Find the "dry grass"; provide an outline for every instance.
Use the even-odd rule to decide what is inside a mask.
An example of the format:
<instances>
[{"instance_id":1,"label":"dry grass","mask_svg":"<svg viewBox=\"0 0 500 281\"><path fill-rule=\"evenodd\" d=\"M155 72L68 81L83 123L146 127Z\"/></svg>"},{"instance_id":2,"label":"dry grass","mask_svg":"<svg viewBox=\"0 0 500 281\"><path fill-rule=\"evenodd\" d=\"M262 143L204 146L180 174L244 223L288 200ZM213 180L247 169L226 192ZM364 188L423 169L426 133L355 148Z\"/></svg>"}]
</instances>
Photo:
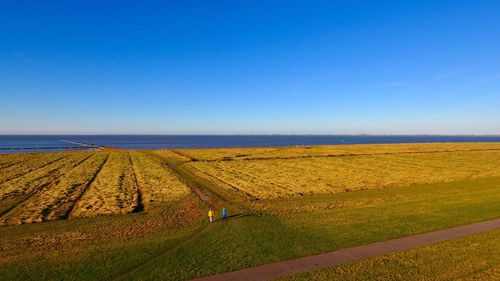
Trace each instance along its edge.
<instances>
[{"instance_id":1,"label":"dry grass","mask_svg":"<svg viewBox=\"0 0 500 281\"><path fill-rule=\"evenodd\" d=\"M20 157L13 157L10 155L0 157L0 159L3 159L3 167L0 171L0 183L2 183L11 180L20 176L36 170L42 167L60 159L66 155L62 153L55 153L44 156L46 155L30 154L28 156Z\"/></svg>"},{"instance_id":2,"label":"dry grass","mask_svg":"<svg viewBox=\"0 0 500 281\"><path fill-rule=\"evenodd\" d=\"M268 199L317 194L327 194L369 189L430 183L447 182L479 178L500 176L500 143L461 143L455 144L354 145L350 146L328 146L273 148L184 150L162 150L145 153L138 151L94 152L42 154L19 157L7 156L0 157L0 163L11 163L9 167L5 166L1 171L11 171L10 179L0 184L1 222L5 224L37 222L69 217L88 217L131 213L138 206L149 208L157 204L172 202L186 197L191 191L170 169L161 158L169 159L170 165L184 165L198 175L210 180L222 189L229 190L243 198ZM11 167L25 167L17 178Z\"/></svg>"},{"instance_id":3,"label":"dry grass","mask_svg":"<svg viewBox=\"0 0 500 281\"><path fill-rule=\"evenodd\" d=\"M0 171L4 171L2 169L6 168L21 162L26 161L29 159L36 158L37 154L31 154L25 153L27 154L6 154L0 155Z\"/></svg>"},{"instance_id":4,"label":"dry grass","mask_svg":"<svg viewBox=\"0 0 500 281\"><path fill-rule=\"evenodd\" d=\"M103 215L113 215L131 213L138 204L138 189L134 172L129 153L124 151L111 154L108 160L87 191L79 201L75 207L71 215L72 218L81 217L91 217Z\"/></svg>"},{"instance_id":5,"label":"dry grass","mask_svg":"<svg viewBox=\"0 0 500 281\"><path fill-rule=\"evenodd\" d=\"M390 144L336 145L314 146L281 147L261 148L232 148L218 149L183 149L175 151L195 160L202 161L227 160L260 159L268 159L306 157L319 157L349 155L378 154L411 153L440 152L453 151L500 150L500 143L420 143L416 144Z\"/></svg>"},{"instance_id":6,"label":"dry grass","mask_svg":"<svg viewBox=\"0 0 500 281\"><path fill-rule=\"evenodd\" d=\"M142 206L150 207L154 203L171 202L185 198L191 193L189 188L174 175L161 159L153 155L135 151L117 151L111 152L46 153L21 157L0 156L2 163L13 163L3 171L12 171L8 175L9 179L0 185L0 224L20 224L60 219L89 217L124 214L132 212L137 209L142 211ZM174 152L169 153L165 151L166 155L186 160ZM21 173L11 167L24 168Z\"/></svg>"},{"instance_id":7,"label":"dry grass","mask_svg":"<svg viewBox=\"0 0 500 281\"><path fill-rule=\"evenodd\" d=\"M425 183L444 182L485 177L500 176L500 151L494 150L482 150L481 146L475 145L473 151L470 146L462 145L470 151L456 150L457 146L453 145L449 147L442 146L440 150L449 150L449 152L403 153L381 152L357 155L323 157L304 157L284 159L277 159L269 158L263 159L224 161L200 161L189 163L191 167L220 180L221 184L232 189L237 189L253 198L273 198L312 194L323 194L398 186L404 186ZM286 150L280 150L283 158L295 155L296 149L290 147L291 153ZM431 148L426 144L421 148L415 145L411 147L412 152ZM486 144L483 149L490 149L493 144Z\"/></svg>"},{"instance_id":8,"label":"dry grass","mask_svg":"<svg viewBox=\"0 0 500 281\"><path fill-rule=\"evenodd\" d=\"M4 224L17 224L39 222L58 219L67 217L73 206L83 193L92 179L94 178L108 157L109 153L95 153L90 157L69 171L58 179L58 183L49 185L43 188L42 192L37 193L28 200L22 203L9 213L3 221Z\"/></svg>"},{"instance_id":9,"label":"dry grass","mask_svg":"<svg viewBox=\"0 0 500 281\"><path fill-rule=\"evenodd\" d=\"M50 164L19 177L13 179L0 185L0 200L10 199L20 197L29 196L46 186L52 183L64 174L71 170L75 166L86 159L91 156L91 154L77 153L69 154L63 159Z\"/></svg>"},{"instance_id":10,"label":"dry grass","mask_svg":"<svg viewBox=\"0 0 500 281\"><path fill-rule=\"evenodd\" d=\"M131 151L130 154L142 195L143 204L147 207L152 204L163 202L174 201L190 194L191 192L189 188L175 176L162 160L154 156L135 151Z\"/></svg>"},{"instance_id":11,"label":"dry grass","mask_svg":"<svg viewBox=\"0 0 500 281\"><path fill-rule=\"evenodd\" d=\"M167 159L174 162L184 162L192 160L188 156L181 152L177 150L154 150L150 153L157 155L162 158Z\"/></svg>"}]
</instances>

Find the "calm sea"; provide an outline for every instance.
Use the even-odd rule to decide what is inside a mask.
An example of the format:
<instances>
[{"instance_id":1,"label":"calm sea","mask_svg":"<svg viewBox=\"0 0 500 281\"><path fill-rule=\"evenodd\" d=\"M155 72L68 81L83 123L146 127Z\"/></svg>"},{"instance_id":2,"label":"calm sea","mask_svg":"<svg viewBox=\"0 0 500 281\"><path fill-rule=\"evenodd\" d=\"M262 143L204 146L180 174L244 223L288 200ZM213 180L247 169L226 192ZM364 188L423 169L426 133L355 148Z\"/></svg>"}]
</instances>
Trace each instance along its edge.
<instances>
[{"instance_id":1,"label":"calm sea","mask_svg":"<svg viewBox=\"0 0 500 281\"><path fill-rule=\"evenodd\" d=\"M386 136L356 135L67 135L27 136L2 135L0 139L0 153L15 153L82 150L93 148L85 145L106 146L127 149L149 149L172 148L214 148L247 147L292 146L305 145L346 144L378 144L432 142L500 142L500 136L398 136L394 135Z\"/></svg>"}]
</instances>

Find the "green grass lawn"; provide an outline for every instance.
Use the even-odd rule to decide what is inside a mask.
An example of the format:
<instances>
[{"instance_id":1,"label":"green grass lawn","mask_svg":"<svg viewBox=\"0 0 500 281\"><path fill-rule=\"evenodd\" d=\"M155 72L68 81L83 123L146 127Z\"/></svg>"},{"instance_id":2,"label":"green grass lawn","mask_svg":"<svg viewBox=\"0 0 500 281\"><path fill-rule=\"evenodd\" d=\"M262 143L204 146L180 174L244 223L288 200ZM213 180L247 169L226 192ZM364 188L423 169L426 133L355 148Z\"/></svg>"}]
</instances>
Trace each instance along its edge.
<instances>
[{"instance_id":1,"label":"green grass lawn","mask_svg":"<svg viewBox=\"0 0 500 281\"><path fill-rule=\"evenodd\" d=\"M470 236L420 248L408 250L398 253L372 258L330 268L278 279L282 281L331 280L476 280L491 281L500 279L500 230Z\"/></svg>"},{"instance_id":2,"label":"green grass lawn","mask_svg":"<svg viewBox=\"0 0 500 281\"><path fill-rule=\"evenodd\" d=\"M346 194L303 198L302 204L314 209L313 205L339 200L344 202L347 206L325 210L308 211L299 213L276 215L250 216L210 226L204 235L198 236L181 247L157 260L152 261L125 278L129 280L182 279L228 271L246 267L364 244L373 242L495 218L500 215L500 180L495 178L460 182L408 187L389 190L376 190ZM281 204L286 209L290 204L283 199L279 205L268 202L262 204L279 210ZM359 200L372 203L366 205L349 207L348 201L352 203ZM375 200L389 195L398 196L398 200Z\"/></svg>"},{"instance_id":3,"label":"green grass lawn","mask_svg":"<svg viewBox=\"0 0 500 281\"><path fill-rule=\"evenodd\" d=\"M245 201L226 193L224 198L244 205L241 209L247 215L209 225L204 216L206 209L201 202L193 199L198 207L195 211L186 212L190 206L182 202L177 206L168 206L163 210L125 216L51 222L31 225L8 226L0 228L0 280L180 280L323 252L434 230L500 217L500 178L484 178L457 182L419 185L333 194L268 200ZM229 214L235 214L231 206Z\"/></svg>"}]
</instances>

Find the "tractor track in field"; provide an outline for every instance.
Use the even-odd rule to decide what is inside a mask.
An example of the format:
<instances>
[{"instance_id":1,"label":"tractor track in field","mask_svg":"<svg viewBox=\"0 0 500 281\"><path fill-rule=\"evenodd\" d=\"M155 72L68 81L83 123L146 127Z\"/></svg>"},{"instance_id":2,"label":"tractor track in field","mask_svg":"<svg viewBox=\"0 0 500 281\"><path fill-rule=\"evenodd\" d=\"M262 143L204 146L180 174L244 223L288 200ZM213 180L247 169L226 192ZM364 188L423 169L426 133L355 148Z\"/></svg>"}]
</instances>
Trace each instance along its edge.
<instances>
[{"instance_id":1,"label":"tractor track in field","mask_svg":"<svg viewBox=\"0 0 500 281\"><path fill-rule=\"evenodd\" d=\"M248 199L253 200L255 201L260 199L230 183L223 179L204 171L195 166L193 166L192 169L194 169L200 173L217 182L219 182L231 188L232 190L237 192L238 193L244 194L247 198Z\"/></svg>"},{"instance_id":2,"label":"tractor track in field","mask_svg":"<svg viewBox=\"0 0 500 281\"><path fill-rule=\"evenodd\" d=\"M165 164L167 168L171 170L177 177L180 180L185 184L209 207L214 209L221 208L221 206L229 207L233 210L235 210L237 215L260 215L251 211L242 200L245 201L256 201L260 199L251 194L223 180L205 172L193 166L187 167L186 164L197 162L190 157L174 150L169 150L181 156L191 159L191 161L180 161L172 160L150 152L147 153L162 160ZM235 192L245 195L236 203L229 203L231 202L235 202L235 198L229 195L230 198L225 198L226 196L217 191L217 188L212 188L213 185L217 185L213 181L222 183L230 187L231 192ZM199 173L208 177L208 179L201 176L191 170L195 170Z\"/></svg>"},{"instance_id":3,"label":"tractor track in field","mask_svg":"<svg viewBox=\"0 0 500 281\"><path fill-rule=\"evenodd\" d=\"M179 180L188 186L199 199L206 205L211 208L215 208L224 204L229 205L228 200L224 199L220 194L218 194L209 187L199 180L197 176L189 172L182 168L182 167L185 162L181 162L171 161L158 155L152 153L148 153L148 154L161 160L165 168L170 170Z\"/></svg>"},{"instance_id":4,"label":"tractor track in field","mask_svg":"<svg viewBox=\"0 0 500 281\"><path fill-rule=\"evenodd\" d=\"M200 160L189 155L178 150L169 150L172 152L182 157L184 157L191 160L191 161L195 161Z\"/></svg>"},{"instance_id":5,"label":"tractor track in field","mask_svg":"<svg viewBox=\"0 0 500 281\"><path fill-rule=\"evenodd\" d=\"M189 186L191 190L195 193L198 198L204 202L207 206L214 207L213 201L212 197L196 185L186 183L185 177L181 176L177 164L173 164L169 165L167 164L169 169L170 169L174 172L178 179L179 179Z\"/></svg>"},{"instance_id":6,"label":"tractor track in field","mask_svg":"<svg viewBox=\"0 0 500 281\"><path fill-rule=\"evenodd\" d=\"M75 200L66 213L62 216L61 215L61 219L69 219L73 211L77 204L87 191L95 180L98 175L107 162L110 156L110 154L108 154L103 162L100 166L96 171L93 176L90 180L85 186L82 191Z\"/></svg>"},{"instance_id":7,"label":"tractor track in field","mask_svg":"<svg viewBox=\"0 0 500 281\"><path fill-rule=\"evenodd\" d=\"M33 188L34 189L22 198L22 199L0 214L0 221L4 219L10 213L26 202L27 202L36 195L43 191L43 189L56 183L56 181L65 174L58 173L57 176L53 177L48 183L42 184ZM93 156L89 155L78 162L70 168L69 172ZM37 178L34 180L39 180L46 177L50 177L51 173L58 172L59 168L55 168L43 176ZM59 159L60 160L63 158Z\"/></svg>"},{"instance_id":8,"label":"tractor track in field","mask_svg":"<svg viewBox=\"0 0 500 281\"><path fill-rule=\"evenodd\" d=\"M222 179L203 171L196 167L192 167L195 169L199 172L203 174L216 181L218 181L228 186L233 190L235 191L243 194L252 200L258 200L258 198L247 192L228 182Z\"/></svg>"},{"instance_id":9,"label":"tractor track in field","mask_svg":"<svg viewBox=\"0 0 500 281\"><path fill-rule=\"evenodd\" d=\"M275 186L281 189L286 190L292 192L294 192L293 189L289 188L277 183L270 182L270 181L265 179L259 178L253 175L239 170L235 171L229 171L223 167L219 166L225 172L229 174L233 174L238 175L236 174L242 175L249 178L255 182L259 182L258 181L265 183L264 184ZM252 199L258 199L257 197L253 196L252 195Z\"/></svg>"},{"instance_id":10,"label":"tractor track in field","mask_svg":"<svg viewBox=\"0 0 500 281\"><path fill-rule=\"evenodd\" d=\"M352 153L334 154L312 155L291 156L287 157L266 157L244 158L239 158L233 157L229 158L207 159L194 158L188 155L184 155L185 157L189 157L192 162L214 162L247 161L262 161L281 160L298 159L321 158L331 158L352 157L373 156L390 155L431 154L445 153L464 152L479 152L500 151L500 149L471 149L469 150L446 150L424 151L417 151L395 152L364 153Z\"/></svg>"}]
</instances>

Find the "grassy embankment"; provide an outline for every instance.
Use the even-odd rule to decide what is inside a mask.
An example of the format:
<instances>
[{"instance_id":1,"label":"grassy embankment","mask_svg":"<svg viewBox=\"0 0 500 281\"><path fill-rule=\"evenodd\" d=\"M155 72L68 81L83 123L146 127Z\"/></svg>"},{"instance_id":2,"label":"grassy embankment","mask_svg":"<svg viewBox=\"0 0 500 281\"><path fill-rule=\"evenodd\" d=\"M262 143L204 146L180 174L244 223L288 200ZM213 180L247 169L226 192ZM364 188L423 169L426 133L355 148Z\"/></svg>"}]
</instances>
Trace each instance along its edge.
<instances>
[{"instance_id":1,"label":"grassy embankment","mask_svg":"<svg viewBox=\"0 0 500 281\"><path fill-rule=\"evenodd\" d=\"M144 213L122 216L68 220L29 225L0 227L0 243L4 254L0 262L0 276L6 280L24 279L107 280L112 278L136 280L179 280L337 249L494 218L500 215L500 178L496 177L500 171L499 144L448 145L360 146L271 149L157 151L147 157L162 157L177 174L192 187L200 189L208 204L219 207L228 206L231 214L238 213L246 215L208 226L203 215L207 207L191 193L186 197L150 208ZM269 179L266 173L253 173L250 164L261 169L272 169L279 179L284 178L289 181L292 190L287 195L274 190L283 190L273 182L264 184ZM408 180L408 175L422 171L435 175L428 184L417 175ZM363 184L357 180L357 173L374 176ZM229 163L237 165L214 173L210 169ZM311 181L311 171L318 171L321 181ZM389 164L393 162L402 163L404 169L397 169ZM325 160L337 161L339 157L347 164L343 166ZM332 172L344 174L344 177L328 178ZM423 154L436 156L426 158L427 164L421 164ZM286 175L278 176L282 167L286 167ZM477 178L477 169L488 169ZM375 177L377 172L389 168L386 173ZM342 181L343 189L338 189L334 184ZM143 185L149 183L149 176L143 178ZM394 157L384 162L381 156ZM301 182L310 182L300 190ZM459 159L463 165L452 165ZM293 161L282 164L274 161ZM385 181L391 184L377 186ZM367 166L373 172L367 174ZM179 153L189 157L180 157ZM366 162L355 157L362 157Z\"/></svg>"}]
</instances>

